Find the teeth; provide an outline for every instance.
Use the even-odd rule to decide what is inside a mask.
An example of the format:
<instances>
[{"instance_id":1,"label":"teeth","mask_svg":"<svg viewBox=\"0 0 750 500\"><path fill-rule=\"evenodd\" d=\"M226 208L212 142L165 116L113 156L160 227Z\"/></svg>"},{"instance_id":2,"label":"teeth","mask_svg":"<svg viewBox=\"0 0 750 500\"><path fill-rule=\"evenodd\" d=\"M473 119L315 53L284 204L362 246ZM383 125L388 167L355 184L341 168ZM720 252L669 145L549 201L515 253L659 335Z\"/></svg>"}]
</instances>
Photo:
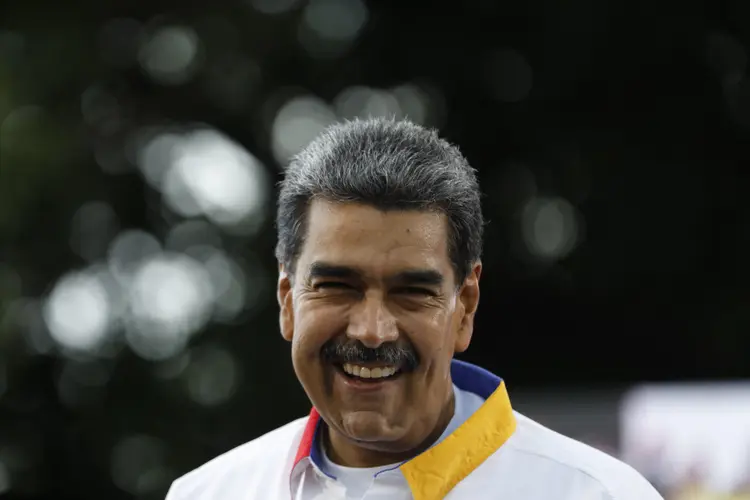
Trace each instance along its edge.
<instances>
[{"instance_id":1,"label":"teeth","mask_svg":"<svg viewBox=\"0 0 750 500\"><path fill-rule=\"evenodd\" d=\"M370 379L377 378L385 378L394 375L398 370L397 368L391 366L387 367L369 368L347 363L343 365L343 369L347 374L362 378Z\"/></svg>"}]
</instances>

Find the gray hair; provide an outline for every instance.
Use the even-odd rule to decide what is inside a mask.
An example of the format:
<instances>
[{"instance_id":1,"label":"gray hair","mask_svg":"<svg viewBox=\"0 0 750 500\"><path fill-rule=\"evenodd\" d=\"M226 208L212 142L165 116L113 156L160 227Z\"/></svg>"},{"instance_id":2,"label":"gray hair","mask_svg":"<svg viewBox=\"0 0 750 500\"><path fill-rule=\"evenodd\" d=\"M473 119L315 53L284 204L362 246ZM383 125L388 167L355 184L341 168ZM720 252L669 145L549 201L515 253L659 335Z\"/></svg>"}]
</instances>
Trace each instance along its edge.
<instances>
[{"instance_id":1,"label":"gray hair","mask_svg":"<svg viewBox=\"0 0 750 500\"><path fill-rule=\"evenodd\" d=\"M448 249L458 285L469 275L472 267L481 257L483 229L479 187L475 171L455 146L438 137L437 133L410 122L378 118L343 122L330 127L291 160L281 181L276 224L278 236L276 258L292 273L304 242L307 208L313 199L320 198L328 201L362 203L384 210L436 210L445 214L449 222Z\"/></svg>"}]
</instances>

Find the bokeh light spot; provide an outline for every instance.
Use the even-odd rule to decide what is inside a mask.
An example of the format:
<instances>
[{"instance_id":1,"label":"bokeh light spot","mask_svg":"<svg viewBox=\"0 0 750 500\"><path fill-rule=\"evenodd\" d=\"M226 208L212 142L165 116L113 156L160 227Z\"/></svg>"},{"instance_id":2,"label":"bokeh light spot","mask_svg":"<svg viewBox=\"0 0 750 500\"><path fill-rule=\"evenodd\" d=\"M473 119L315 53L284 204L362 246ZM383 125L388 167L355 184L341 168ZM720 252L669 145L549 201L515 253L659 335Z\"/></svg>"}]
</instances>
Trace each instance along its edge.
<instances>
[{"instance_id":1,"label":"bokeh light spot","mask_svg":"<svg viewBox=\"0 0 750 500\"><path fill-rule=\"evenodd\" d=\"M272 126L272 146L275 158L283 166L292 156L300 151L316 137L327 127L336 121L336 116L329 106L320 99L312 96L300 96L290 100L281 107L276 116Z\"/></svg>"},{"instance_id":2,"label":"bokeh light spot","mask_svg":"<svg viewBox=\"0 0 750 500\"><path fill-rule=\"evenodd\" d=\"M61 278L55 286L44 305L44 318L52 338L61 346L74 350L92 350L104 341L109 330L110 322L110 302L106 288L98 277L84 272L73 272Z\"/></svg>"},{"instance_id":3,"label":"bokeh light spot","mask_svg":"<svg viewBox=\"0 0 750 500\"><path fill-rule=\"evenodd\" d=\"M522 229L524 241L531 254L542 259L556 260L564 258L574 249L578 241L579 231L579 220L575 209L570 203L561 198L549 198L537 197L529 201L523 209L522 218Z\"/></svg>"},{"instance_id":4,"label":"bokeh light spot","mask_svg":"<svg viewBox=\"0 0 750 500\"><path fill-rule=\"evenodd\" d=\"M176 85L185 83L191 79L195 71L199 47L199 37L192 28L184 26L167 26L159 29L143 44L139 52L139 60L144 69L154 81L166 85Z\"/></svg>"}]
</instances>

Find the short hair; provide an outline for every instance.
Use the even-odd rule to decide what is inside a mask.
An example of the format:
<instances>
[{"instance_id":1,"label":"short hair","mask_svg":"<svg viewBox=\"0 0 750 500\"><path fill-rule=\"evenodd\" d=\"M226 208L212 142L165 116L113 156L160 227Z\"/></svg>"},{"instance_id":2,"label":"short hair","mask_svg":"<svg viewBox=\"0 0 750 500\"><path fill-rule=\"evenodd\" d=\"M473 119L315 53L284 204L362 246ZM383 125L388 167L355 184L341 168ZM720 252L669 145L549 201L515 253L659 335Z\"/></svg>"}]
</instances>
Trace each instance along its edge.
<instances>
[{"instance_id":1,"label":"short hair","mask_svg":"<svg viewBox=\"0 0 750 500\"><path fill-rule=\"evenodd\" d=\"M332 125L291 160L281 181L276 222L278 241L275 257L292 275L305 239L307 208L313 199L366 204L382 210L435 210L446 215L448 222L448 250L458 285L469 275L473 266L481 257L484 224L481 209L479 184L474 170L457 147L440 138L435 130L427 129L411 122L380 118L342 122Z\"/></svg>"}]
</instances>

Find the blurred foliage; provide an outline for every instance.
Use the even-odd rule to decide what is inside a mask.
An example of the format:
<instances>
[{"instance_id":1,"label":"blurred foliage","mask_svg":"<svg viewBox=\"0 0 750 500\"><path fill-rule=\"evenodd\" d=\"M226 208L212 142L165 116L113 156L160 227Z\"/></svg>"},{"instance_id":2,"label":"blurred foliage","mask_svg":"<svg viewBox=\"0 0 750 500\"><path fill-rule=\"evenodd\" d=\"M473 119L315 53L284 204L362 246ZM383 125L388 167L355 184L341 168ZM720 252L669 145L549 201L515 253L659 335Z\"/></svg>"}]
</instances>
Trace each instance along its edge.
<instances>
[{"instance_id":1,"label":"blurred foliage","mask_svg":"<svg viewBox=\"0 0 750 500\"><path fill-rule=\"evenodd\" d=\"M0 11L0 493L37 498L160 498L171 479L209 458L307 411L307 402L293 375L287 347L277 334L272 187L285 160L333 119L372 114L406 116L439 129L479 168L488 220L482 307L469 359L503 375L513 390L523 386L623 384L642 379L732 378L750 376L747 293L750 244L747 174L750 86L746 69L750 22L747 2L555 2L500 3L478 0L410 8L395 3L346 0L262 0L195 6L166 1L94 3L81 0L71 4L3 2Z\"/></svg>"}]
</instances>

